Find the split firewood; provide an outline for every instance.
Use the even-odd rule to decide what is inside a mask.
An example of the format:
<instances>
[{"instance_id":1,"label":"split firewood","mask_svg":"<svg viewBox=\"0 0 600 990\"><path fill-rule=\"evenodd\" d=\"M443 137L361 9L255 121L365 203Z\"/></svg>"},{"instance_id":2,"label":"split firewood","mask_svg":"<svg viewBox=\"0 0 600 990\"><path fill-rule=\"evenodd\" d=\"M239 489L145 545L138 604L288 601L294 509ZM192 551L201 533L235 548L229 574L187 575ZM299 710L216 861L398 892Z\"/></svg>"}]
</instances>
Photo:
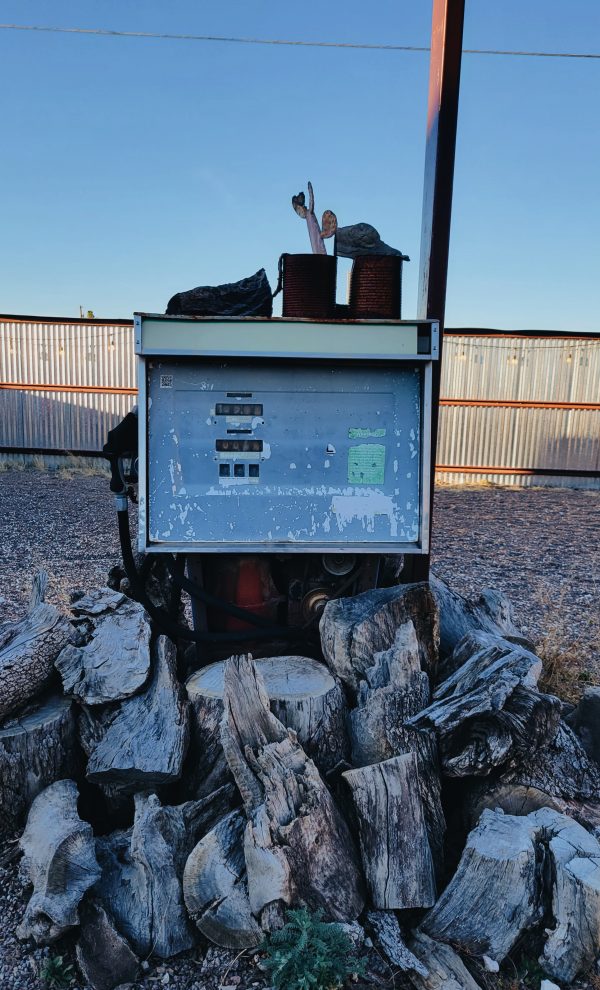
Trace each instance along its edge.
<instances>
[{"instance_id":1,"label":"split firewood","mask_svg":"<svg viewBox=\"0 0 600 990\"><path fill-rule=\"evenodd\" d=\"M442 767L448 776L468 776L487 775L495 767L531 754L549 743L557 732L560 719L560 701L552 696L540 694L535 688L541 669L541 660L520 645L484 632L468 634L455 649L456 670L434 690L432 704L409 720L408 724L418 728L434 728L438 734Z\"/></svg>"},{"instance_id":2,"label":"split firewood","mask_svg":"<svg viewBox=\"0 0 600 990\"><path fill-rule=\"evenodd\" d=\"M312 184L308 181L309 202L307 208L304 192L292 197L292 206L299 216L306 220L312 252L316 254L327 254L323 240L334 235L337 228L337 219L333 211L327 210L323 213L321 230L315 215L314 208L314 194Z\"/></svg>"},{"instance_id":3,"label":"split firewood","mask_svg":"<svg viewBox=\"0 0 600 990\"><path fill-rule=\"evenodd\" d=\"M95 990L114 990L118 987L136 980L139 973L139 961L126 940L118 933L106 911L97 901L91 900L83 905L81 911L81 928L75 951L78 965L86 983Z\"/></svg>"},{"instance_id":4,"label":"split firewood","mask_svg":"<svg viewBox=\"0 0 600 990\"><path fill-rule=\"evenodd\" d=\"M423 932L415 932L409 942L410 950L427 970L425 976L418 970L410 971L410 979L416 990L480 990L480 986L471 975L458 955L450 946L430 938Z\"/></svg>"},{"instance_id":5,"label":"split firewood","mask_svg":"<svg viewBox=\"0 0 600 990\"><path fill-rule=\"evenodd\" d=\"M37 794L57 780L74 776L78 769L76 722L71 701L53 694L40 703L35 703L0 726L0 820L13 827L20 824Z\"/></svg>"},{"instance_id":6,"label":"split firewood","mask_svg":"<svg viewBox=\"0 0 600 990\"><path fill-rule=\"evenodd\" d=\"M33 802L20 844L24 854L23 869L33 886L33 891L17 934L20 939L32 938L39 945L48 945L79 924L78 907L85 893L100 878L100 869L96 859L93 833L90 825L80 819L77 811L78 789L73 780L61 780L51 785L39 794Z\"/></svg>"},{"instance_id":7,"label":"split firewood","mask_svg":"<svg viewBox=\"0 0 600 990\"><path fill-rule=\"evenodd\" d=\"M256 946L262 941L263 933L252 914L249 901L244 854L244 834L247 820L242 812L234 811L221 820L198 843L188 857L183 874L183 895L188 912L203 934L218 945L238 950Z\"/></svg>"},{"instance_id":8,"label":"split firewood","mask_svg":"<svg viewBox=\"0 0 600 990\"><path fill-rule=\"evenodd\" d=\"M87 709L83 711L80 729L82 744L89 757L86 775L91 782L118 788L122 793L133 793L176 781L180 777L188 743L188 704L177 678L175 647L166 637L162 636L156 640L153 651L153 672L144 692L103 710L98 714Z\"/></svg>"},{"instance_id":9,"label":"split firewood","mask_svg":"<svg viewBox=\"0 0 600 990\"><path fill-rule=\"evenodd\" d=\"M543 807L549 807L573 818L589 829L600 827L600 766L587 756L579 737L562 721L555 736L548 745L524 756L518 763L485 780L472 782L467 793L464 808L467 823L472 826L485 808L500 808L508 814L524 815Z\"/></svg>"},{"instance_id":10,"label":"split firewood","mask_svg":"<svg viewBox=\"0 0 600 990\"><path fill-rule=\"evenodd\" d=\"M114 919L118 929L140 956L145 957L151 952L165 959L191 947L197 942L197 932L191 923L185 908L182 886L184 867L189 854L201 835L215 824L215 817L223 814L223 791L208 798L174 807L163 807L155 794L136 794L134 823L131 829L97 839L97 856L102 869L102 877L96 888L96 892L104 907ZM226 795L225 807L231 797Z\"/></svg>"},{"instance_id":11,"label":"split firewood","mask_svg":"<svg viewBox=\"0 0 600 990\"><path fill-rule=\"evenodd\" d=\"M348 744L345 724L346 704L341 685L334 679L325 665L311 658L294 656L257 659L256 665L264 681L272 712L286 727L294 730L304 750L314 761L321 772L326 773L348 757ZM191 732L188 787L195 797L207 793L226 780L229 772L220 741L220 724L223 714L224 661L219 661L193 673L186 683L186 689L191 705Z\"/></svg>"},{"instance_id":12,"label":"split firewood","mask_svg":"<svg viewBox=\"0 0 600 990\"><path fill-rule=\"evenodd\" d=\"M7 622L0 625L0 721L38 695L49 685L55 675L54 663L59 653L73 639L74 631L67 618L54 607L44 601L49 577L41 570L33 580L32 592L26 617L16 622Z\"/></svg>"},{"instance_id":13,"label":"split firewood","mask_svg":"<svg viewBox=\"0 0 600 990\"><path fill-rule=\"evenodd\" d=\"M359 829L361 856L371 902L375 908L400 910L431 906L435 903L436 889L432 857L428 841L418 783L417 760L413 752L377 764L344 772L343 777L350 787Z\"/></svg>"},{"instance_id":14,"label":"split firewood","mask_svg":"<svg viewBox=\"0 0 600 990\"><path fill-rule=\"evenodd\" d=\"M437 665L439 634L437 607L428 584L422 583L367 591L355 597L334 599L326 604L320 623L320 635L324 657L329 667L352 692L357 692L361 680L368 680L367 673L374 663L374 654L389 649L394 642L398 628L409 620L413 623L418 643L420 669L433 678Z\"/></svg>"},{"instance_id":15,"label":"split firewood","mask_svg":"<svg viewBox=\"0 0 600 990\"><path fill-rule=\"evenodd\" d=\"M374 910L366 912L366 920L376 944L393 967L404 972L416 972L425 978L428 974L428 969L409 949L404 938L396 914L392 911Z\"/></svg>"},{"instance_id":16,"label":"split firewood","mask_svg":"<svg viewBox=\"0 0 600 990\"><path fill-rule=\"evenodd\" d=\"M84 646L69 645L59 654L55 665L61 676L65 693L73 695L88 705L99 705L127 698L143 687L150 673L150 620L143 607L124 595L107 588L79 598L72 606L76 625L86 624L90 634Z\"/></svg>"},{"instance_id":17,"label":"split firewood","mask_svg":"<svg viewBox=\"0 0 600 990\"><path fill-rule=\"evenodd\" d=\"M438 607L440 619L440 657L443 663L443 676L447 677L453 670L453 663L450 657L458 643L468 634L481 631L487 632L496 637L520 639L527 646L526 641L515 623L511 603L503 594L493 589L484 589L478 599L467 599L455 592L443 581L432 572L429 583Z\"/></svg>"},{"instance_id":18,"label":"split firewood","mask_svg":"<svg viewBox=\"0 0 600 990\"><path fill-rule=\"evenodd\" d=\"M262 679L250 656L231 657L225 664L222 741L225 754L243 800L248 819L244 841L250 903L253 915L268 929L281 921L284 906L306 905L311 911L320 908L332 921L348 921L357 919L363 906L362 885L358 859L350 833L315 765L305 754L293 730L289 730L270 712L268 696Z\"/></svg>"}]
</instances>

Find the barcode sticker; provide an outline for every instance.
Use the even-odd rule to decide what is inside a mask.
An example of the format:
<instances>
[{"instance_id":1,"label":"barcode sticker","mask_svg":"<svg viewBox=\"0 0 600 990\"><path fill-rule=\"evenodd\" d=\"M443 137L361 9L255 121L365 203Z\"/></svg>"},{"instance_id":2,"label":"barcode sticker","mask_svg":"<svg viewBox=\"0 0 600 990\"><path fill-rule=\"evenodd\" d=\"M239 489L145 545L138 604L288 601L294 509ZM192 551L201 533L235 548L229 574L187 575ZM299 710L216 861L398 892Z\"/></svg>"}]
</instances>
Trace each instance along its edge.
<instances>
[{"instance_id":1,"label":"barcode sticker","mask_svg":"<svg viewBox=\"0 0 600 990\"><path fill-rule=\"evenodd\" d=\"M173 388L173 375L167 374L160 374L160 388Z\"/></svg>"}]
</instances>

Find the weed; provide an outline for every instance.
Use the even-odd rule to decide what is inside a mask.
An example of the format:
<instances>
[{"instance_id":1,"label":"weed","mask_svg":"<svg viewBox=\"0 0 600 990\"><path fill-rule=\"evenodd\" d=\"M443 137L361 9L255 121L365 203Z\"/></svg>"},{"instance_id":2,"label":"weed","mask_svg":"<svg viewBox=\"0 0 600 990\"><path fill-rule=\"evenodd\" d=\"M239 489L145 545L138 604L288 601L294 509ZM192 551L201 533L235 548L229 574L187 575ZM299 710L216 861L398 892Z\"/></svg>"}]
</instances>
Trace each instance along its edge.
<instances>
[{"instance_id":1,"label":"weed","mask_svg":"<svg viewBox=\"0 0 600 990\"><path fill-rule=\"evenodd\" d=\"M40 978L50 990L63 990L71 985L74 975L73 966L66 963L63 956L56 956L52 957L48 957L42 964L40 968Z\"/></svg>"},{"instance_id":2,"label":"weed","mask_svg":"<svg viewBox=\"0 0 600 990\"><path fill-rule=\"evenodd\" d=\"M351 941L340 925L323 923L321 910L312 914L306 909L287 911L285 927L269 935L263 947L267 956L264 962L264 969L269 973L272 984L277 990L330 990L341 987L349 976L364 973L364 961L355 958Z\"/></svg>"},{"instance_id":3,"label":"weed","mask_svg":"<svg viewBox=\"0 0 600 990\"><path fill-rule=\"evenodd\" d=\"M600 651L600 618L596 610L590 609L583 619L579 633L575 635L569 631L565 622L565 591L557 594L547 587L538 591L537 603L545 615L544 631L536 645L536 652L542 661L543 669L538 686L541 691L554 694L568 701L577 702L585 685L600 683L598 670L589 669L588 663L595 661L596 667Z\"/></svg>"}]
</instances>

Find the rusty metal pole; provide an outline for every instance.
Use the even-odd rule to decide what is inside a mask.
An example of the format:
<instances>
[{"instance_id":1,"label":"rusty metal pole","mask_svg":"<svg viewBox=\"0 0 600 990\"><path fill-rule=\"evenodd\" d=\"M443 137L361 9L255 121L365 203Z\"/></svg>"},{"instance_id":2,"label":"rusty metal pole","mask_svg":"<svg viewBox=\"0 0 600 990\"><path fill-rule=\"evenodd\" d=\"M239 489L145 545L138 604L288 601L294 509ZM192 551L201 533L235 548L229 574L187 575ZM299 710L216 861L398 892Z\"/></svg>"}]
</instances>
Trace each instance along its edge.
<instances>
[{"instance_id":1,"label":"rusty metal pole","mask_svg":"<svg viewBox=\"0 0 600 990\"><path fill-rule=\"evenodd\" d=\"M432 28L422 222L419 282L418 317L422 319L436 319L440 321L440 360L433 365L430 531L433 515L433 499L443 338L457 124L464 15L464 0L433 0ZM411 580L427 580L429 576L430 555L412 557Z\"/></svg>"}]
</instances>

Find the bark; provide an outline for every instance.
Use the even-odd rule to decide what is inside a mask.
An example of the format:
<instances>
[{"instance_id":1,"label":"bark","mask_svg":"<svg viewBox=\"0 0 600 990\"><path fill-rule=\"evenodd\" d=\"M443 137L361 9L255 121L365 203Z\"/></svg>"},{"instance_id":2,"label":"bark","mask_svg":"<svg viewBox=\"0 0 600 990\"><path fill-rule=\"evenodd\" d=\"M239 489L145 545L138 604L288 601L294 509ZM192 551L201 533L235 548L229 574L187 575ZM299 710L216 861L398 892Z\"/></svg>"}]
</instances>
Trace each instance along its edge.
<instances>
[{"instance_id":1,"label":"bark","mask_svg":"<svg viewBox=\"0 0 600 990\"><path fill-rule=\"evenodd\" d=\"M267 929L280 921L283 907L305 905L312 910L322 908L326 917L335 921L355 920L362 909L363 901L358 860L349 830L336 807L312 760L306 756L293 731L286 729L270 711L268 697L262 679L250 657L231 657L225 665L222 740L225 754L243 799L248 819L244 842L250 904L253 913Z\"/></svg>"},{"instance_id":2,"label":"bark","mask_svg":"<svg viewBox=\"0 0 600 990\"><path fill-rule=\"evenodd\" d=\"M96 888L96 894L115 921L118 929L139 955L145 957L151 953L167 958L192 947L197 940L197 933L191 924L185 908L182 887L182 878L187 857L203 832L214 825L214 814L221 814L223 792L206 799L174 807L163 807L155 794L136 794L134 824L132 829L97 840L97 856L102 868L102 877Z\"/></svg>"},{"instance_id":3,"label":"bark","mask_svg":"<svg viewBox=\"0 0 600 990\"><path fill-rule=\"evenodd\" d=\"M82 646L69 645L61 651L56 661L56 667L61 676L65 693L73 695L88 705L98 705L120 700L135 694L147 681L150 671L150 639L151 633L149 617L141 605L109 589L103 589L77 600L72 607L77 623L88 627L90 634L88 642Z\"/></svg>"},{"instance_id":4,"label":"bark","mask_svg":"<svg viewBox=\"0 0 600 990\"><path fill-rule=\"evenodd\" d=\"M70 642L74 632L68 620L53 606L44 602L48 578L46 572L40 571L34 579L28 612L22 620L0 624L0 721L39 695L50 683L54 674L54 663L61 650Z\"/></svg>"},{"instance_id":5,"label":"bark","mask_svg":"<svg viewBox=\"0 0 600 990\"><path fill-rule=\"evenodd\" d=\"M368 671L373 665L373 654L390 649L394 642L398 628L410 620L414 626L418 643L420 669L430 676L434 676L437 664L439 633L437 606L428 585L424 583L368 591L352 598L335 599L326 604L320 624L321 643L325 660L332 671L354 692L358 691L360 682L368 679Z\"/></svg>"},{"instance_id":6,"label":"bark","mask_svg":"<svg viewBox=\"0 0 600 990\"><path fill-rule=\"evenodd\" d=\"M271 711L286 727L294 729L303 748L325 774L349 755L345 723L346 705L342 689L323 664L311 658L291 656L257 659L256 665L264 681L269 698ZM195 672L186 682L186 689L191 705L191 734L188 787L196 797L208 793L228 778L229 773L220 739L220 722L223 715L223 684L224 660Z\"/></svg>"},{"instance_id":7,"label":"bark","mask_svg":"<svg viewBox=\"0 0 600 990\"><path fill-rule=\"evenodd\" d=\"M409 943L410 950L421 962L427 969L427 975L423 976L419 971L411 971L410 978L416 990L480 990L480 986L474 979L466 968L457 954L450 946L435 941L422 932L415 932Z\"/></svg>"},{"instance_id":8,"label":"bark","mask_svg":"<svg viewBox=\"0 0 600 990\"><path fill-rule=\"evenodd\" d=\"M35 797L46 787L58 780L74 776L79 768L75 720L72 703L67 699L52 695L41 703L33 705L5 723L0 729L0 819L14 828L21 823Z\"/></svg>"},{"instance_id":9,"label":"bark","mask_svg":"<svg viewBox=\"0 0 600 990\"><path fill-rule=\"evenodd\" d=\"M37 945L49 945L79 923L78 907L85 893L100 877L100 870L96 859L91 825L79 818L77 811L78 790L74 780L61 780L48 787L36 797L32 805L20 844L24 854L23 869L33 886L33 891L17 934L20 939L33 938Z\"/></svg>"},{"instance_id":10,"label":"bark","mask_svg":"<svg viewBox=\"0 0 600 990\"><path fill-rule=\"evenodd\" d=\"M433 865L419 792L416 754L410 753L371 766L347 771L343 776L351 790L359 828L361 856L371 901L376 908L389 909L405 909L431 906L435 901L435 882Z\"/></svg>"},{"instance_id":11,"label":"bark","mask_svg":"<svg viewBox=\"0 0 600 990\"><path fill-rule=\"evenodd\" d=\"M469 634L455 650L454 657L459 664L453 673L435 689L433 703L410 720L409 725L422 728L433 728L438 732L442 768L448 776L468 776L487 775L495 767L527 757L550 742L557 732L560 718L560 701L552 696L539 694L535 688L541 669L541 660L523 647L483 632Z\"/></svg>"},{"instance_id":12,"label":"bark","mask_svg":"<svg viewBox=\"0 0 600 990\"><path fill-rule=\"evenodd\" d=\"M139 961L127 942L116 930L109 916L98 902L90 901L81 908L81 930L75 951L78 965L86 983L96 990L112 990L124 984L129 984L137 978L139 971Z\"/></svg>"},{"instance_id":13,"label":"bark","mask_svg":"<svg viewBox=\"0 0 600 990\"><path fill-rule=\"evenodd\" d=\"M525 643L521 632L515 624L511 602L498 591L491 589L483 590L478 599L467 599L455 592L444 582L432 573L430 577L430 587L438 607L440 623L440 657L443 664L445 678L453 670L453 662L449 659L455 648L465 635L484 630L497 638L515 637Z\"/></svg>"},{"instance_id":14,"label":"bark","mask_svg":"<svg viewBox=\"0 0 600 990\"><path fill-rule=\"evenodd\" d=\"M95 783L114 786L123 793L133 793L176 781L181 776L182 766L188 743L188 705L176 676L175 646L166 637L162 636L157 639L153 654L153 672L146 690L97 715L89 711L84 712L81 729L82 743L89 757L86 775L89 780Z\"/></svg>"},{"instance_id":15,"label":"bark","mask_svg":"<svg viewBox=\"0 0 600 990\"><path fill-rule=\"evenodd\" d=\"M263 935L261 929L252 915L249 902L244 855L244 834L247 821L243 813L234 811L221 820L215 827L200 840L187 859L183 876L183 895L188 912L202 933L212 941L221 946L239 950L256 946L261 942Z\"/></svg>"}]
</instances>

